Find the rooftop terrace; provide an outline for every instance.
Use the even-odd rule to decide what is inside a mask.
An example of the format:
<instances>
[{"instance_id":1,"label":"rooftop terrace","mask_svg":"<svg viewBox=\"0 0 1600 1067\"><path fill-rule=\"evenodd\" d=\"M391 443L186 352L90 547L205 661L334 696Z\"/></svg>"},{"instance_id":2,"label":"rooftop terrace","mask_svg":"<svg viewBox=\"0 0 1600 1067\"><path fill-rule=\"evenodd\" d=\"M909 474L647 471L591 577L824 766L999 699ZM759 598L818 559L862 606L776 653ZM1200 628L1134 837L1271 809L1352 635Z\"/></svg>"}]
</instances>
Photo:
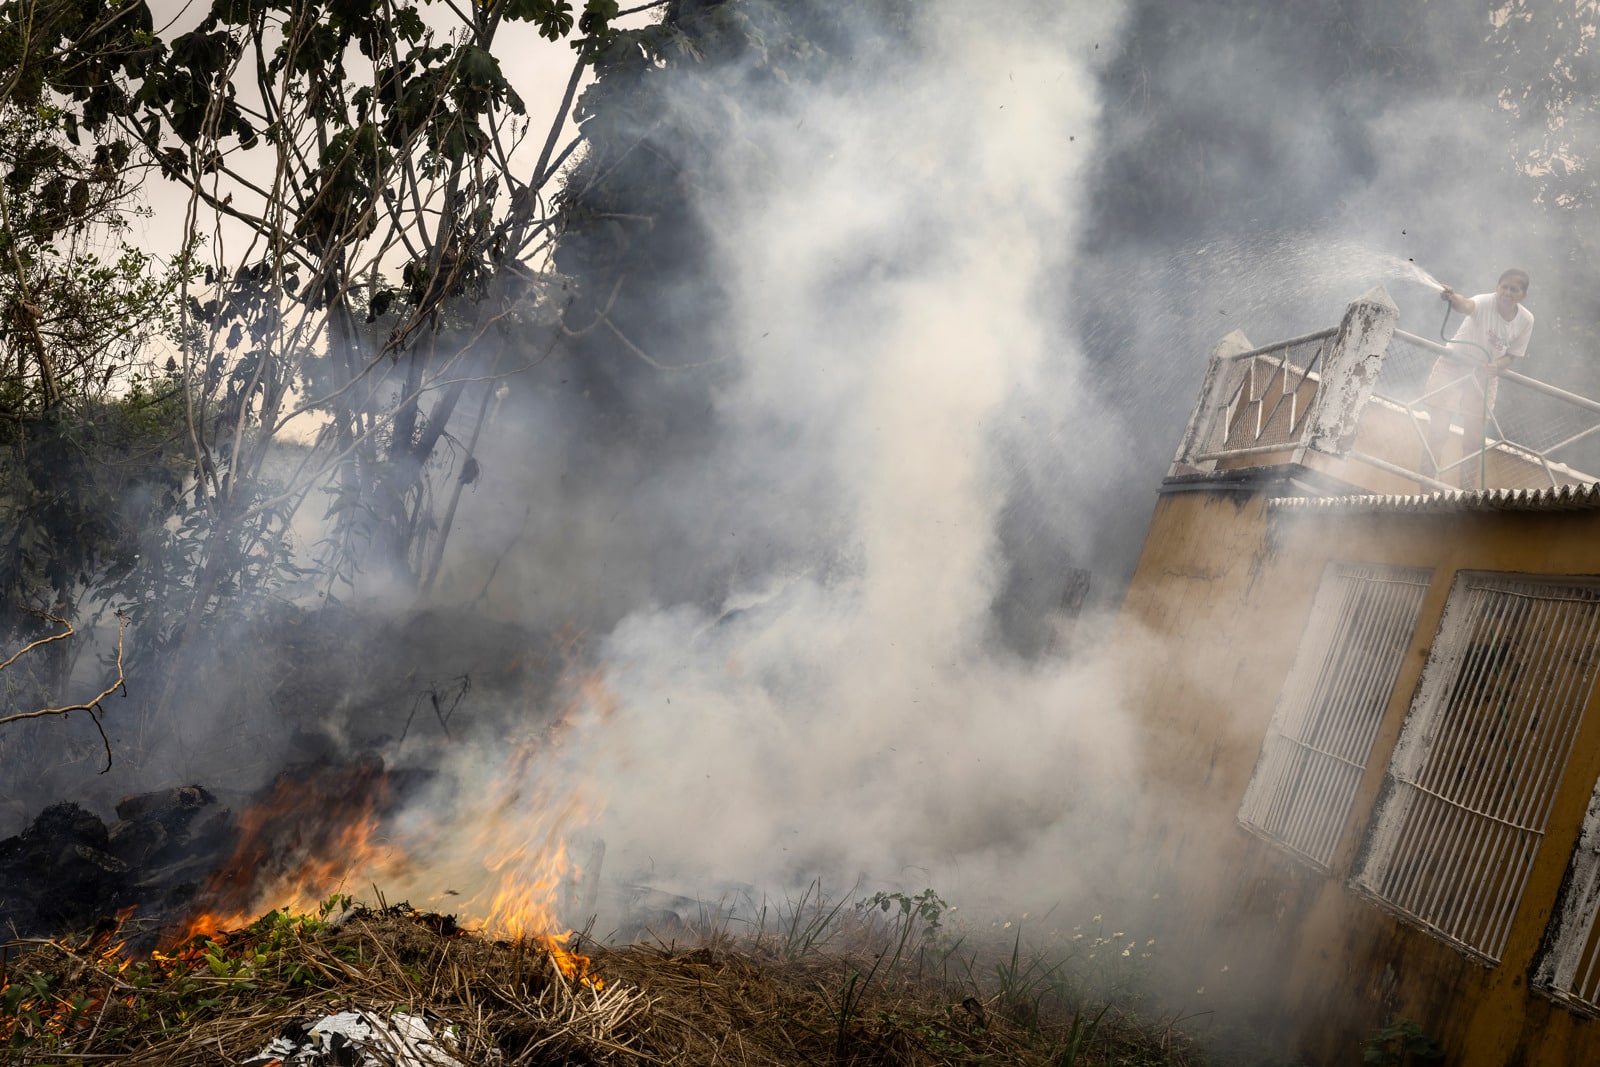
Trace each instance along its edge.
<instances>
[{"instance_id":1,"label":"rooftop terrace","mask_svg":"<svg viewBox=\"0 0 1600 1067\"><path fill-rule=\"evenodd\" d=\"M1204 384L1170 472L1172 477L1292 464L1317 473L1333 493L1412 494L1451 490L1541 490L1600 483L1600 403L1513 371L1502 372L1491 403L1486 403L1484 379L1471 360L1437 342L1398 329L1398 310L1380 286L1350 304L1340 325L1257 348L1237 330L1214 347Z\"/></svg>"}]
</instances>

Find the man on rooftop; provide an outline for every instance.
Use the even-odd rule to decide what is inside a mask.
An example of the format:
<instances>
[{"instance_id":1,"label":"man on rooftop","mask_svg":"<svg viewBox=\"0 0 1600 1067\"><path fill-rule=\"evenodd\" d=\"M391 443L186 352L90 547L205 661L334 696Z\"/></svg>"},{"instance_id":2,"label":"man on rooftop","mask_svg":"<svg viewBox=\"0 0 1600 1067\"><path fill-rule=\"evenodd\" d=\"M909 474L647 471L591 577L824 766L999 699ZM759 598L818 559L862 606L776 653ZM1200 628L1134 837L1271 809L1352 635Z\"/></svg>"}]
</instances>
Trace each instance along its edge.
<instances>
[{"instance_id":1,"label":"man on rooftop","mask_svg":"<svg viewBox=\"0 0 1600 1067\"><path fill-rule=\"evenodd\" d=\"M1484 424L1494 410L1499 374L1526 354L1534 322L1533 315L1523 304L1529 284L1528 272L1514 268L1503 271L1494 292L1467 297L1444 285L1440 297L1464 317L1450 344L1451 354L1435 361L1422 398L1431 418L1426 436L1429 458L1437 472L1451 422L1459 417L1463 430L1463 459L1485 448ZM1470 477L1464 483L1476 483L1476 477Z\"/></svg>"}]
</instances>

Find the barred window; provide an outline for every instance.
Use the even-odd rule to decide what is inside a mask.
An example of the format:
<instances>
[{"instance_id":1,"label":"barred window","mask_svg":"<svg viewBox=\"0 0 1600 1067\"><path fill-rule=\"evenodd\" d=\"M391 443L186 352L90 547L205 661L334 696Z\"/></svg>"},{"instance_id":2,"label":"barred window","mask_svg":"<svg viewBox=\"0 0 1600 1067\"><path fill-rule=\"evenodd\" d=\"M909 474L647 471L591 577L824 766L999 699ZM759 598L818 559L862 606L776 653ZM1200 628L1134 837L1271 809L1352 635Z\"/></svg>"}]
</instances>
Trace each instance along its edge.
<instances>
[{"instance_id":1,"label":"barred window","mask_svg":"<svg viewBox=\"0 0 1600 1067\"><path fill-rule=\"evenodd\" d=\"M1534 984L1565 1001L1574 1001L1595 1010L1600 1010L1600 926L1595 922L1600 911L1600 783L1597 784L1590 801L1579 842L1570 862L1561 899L1552 918L1547 939L1548 950L1541 959L1535 973Z\"/></svg>"},{"instance_id":2,"label":"barred window","mask_svg":"<svg viewBox=\"0 0 1600 1067\"><path fill-rule=\"evenodd\" d=\"M1325 870L1330 866L1406 650L1412 639L1431 570L1335 562L1327 564L1295 661L1282 693L1238 817L1245 827Z\"/></svg>"},{"instance_id":3,"label":"barred window","mask_svg":"<svg viewBox=\"0 0 1600 1067\"><path fill-rule=\"evenodd\" d=\"M1522 577L1462 572L1455 582L1428 662L1394 756L1355 885L1442 938L1491 962L1500 959L1595 677L1596 635L1600 628L1600 583L1587 579Z\"/></svg>"}]
</instances>

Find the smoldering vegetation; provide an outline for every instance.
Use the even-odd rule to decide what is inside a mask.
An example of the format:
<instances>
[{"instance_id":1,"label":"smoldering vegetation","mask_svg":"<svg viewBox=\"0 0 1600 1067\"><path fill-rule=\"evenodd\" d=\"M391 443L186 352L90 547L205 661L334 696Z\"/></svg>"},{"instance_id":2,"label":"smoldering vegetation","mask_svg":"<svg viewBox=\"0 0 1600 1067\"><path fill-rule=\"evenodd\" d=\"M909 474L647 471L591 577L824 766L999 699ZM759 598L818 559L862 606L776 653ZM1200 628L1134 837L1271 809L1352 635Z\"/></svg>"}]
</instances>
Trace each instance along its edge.
<instances>
[{"instance_id":1,"label":"smoldering vegetation","mask_svg":"<svg viewBox=\"0 0 1600 1067\"><path fill-rule=\"evenodd\" d=\"M754 1066L826 1061L923 1067L979 1061L992 1064L1133 1062L1179 1066L1209 1061L1176 1028L1058 998L1062 978L1019 971L1004 992L923 940L939 923L940 909L885 916L875 908L847 910L819 927L815 913L790 913L755 935L737 936L713 920L691 932L694 948L668 944L598 945L576 938L560 957L527 942L495 942L465 933L446 917L402 905L356 906L312 916L271 914L252 927L197 947L130 964L116 954L111 931L48 946L28 959L29 993L18 1027L0 1019L0 1036L18 1048L45 1043L76 1057L104 1057L130 1064L203 1065L219 1057L254 1066L290 1058L312 1063L379 1057L440 1067L502 1059L516 1063L703 1064L731 1054ZM568 976L553 965L558 957L573 969Z\"/></svg>"},{"instance_id":2,"label":"smoldering vegetation","mask_svg":"<svg viewBox=\"0 0 1600 1067\"><path fill-rule=\"evenodd\" d=\"M1057 352L1039 284L1083 210L1074 193L1093 151L1095 36L1115 34L1116 19L1039 12L1031 45L1007 27L978 30L929 9L900 38L857 32L850 45L879 63L839 71L837 80L768 87L726 111L747 70L698 67L660 89L668 119L695 123L694 178L684 205L705 244L704 281L673 281L661 292L626 280L615 308L679 300L689 284L717 287L692 349L673 340L691 315L675 303L670 328L627 332L666 341L648 356L612 351L614 382L586 389L597 421L579 423L556 402L516 383L501 413L538 412L512 424L509 450L484 458L490 477L526 478L515 497L553 504L522 513L508 500L484 502L515 522L519 539L504 557L463 557L450 581L473 590L486 566L498 566L485 613L521 613L535 629L578 618L591 622L587 659L614 706L564 737L559 773L573 760L603 796L604 810L585 814L573 831L606 842L605 872L621 886L654 883L687 900L750 884L783 895L816 879L991 894L1044 884L1069 893L1049 858L1083 821L1105 828L1105 842L1077 841L1079 853L1123 853L1121 779L1133 758L1113 670L1061 658L1068 645L1090 648L1109 622L1092 610L1084 569L1063 558L1027 585L1042 588L1023 622L995 610L1008 576L996 525L1021 477L1000 448L1014 419L1059 437L1073 421L1094 448L1103 440L1092 398L1067 388L1048 406L1036 398L1049 361L1082 362ZM466 747L445 755L455 787L468 796L490 787L500 763ZM1007 645L1007 631L1027 633L1033 660ZM731 124L712 135L702 117L718 106ZM549 447L552 427L580 435L572 447ZM595 441L594 427L623 423L616 441ZM632 417L641 395L669 410ZM968 192L983 203L982 225L974 225ZM1080 132L1044 143L1041 128Z\"/></svg>"}]
</instances>

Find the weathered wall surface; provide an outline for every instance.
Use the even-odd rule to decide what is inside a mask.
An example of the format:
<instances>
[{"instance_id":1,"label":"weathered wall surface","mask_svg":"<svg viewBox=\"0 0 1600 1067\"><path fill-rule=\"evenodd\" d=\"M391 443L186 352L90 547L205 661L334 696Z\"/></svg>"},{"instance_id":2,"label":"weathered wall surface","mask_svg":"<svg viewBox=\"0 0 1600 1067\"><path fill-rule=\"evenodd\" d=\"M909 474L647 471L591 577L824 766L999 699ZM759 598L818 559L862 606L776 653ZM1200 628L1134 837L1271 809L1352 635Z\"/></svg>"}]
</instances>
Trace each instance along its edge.
<instances>
[{"instance_id":1,"label":"weathered wall surface","mask_svg":"<svg viewBox=\"0 0 1600 1067\"><path fill-rule=\"evenodd\" d=\"M1124 606L1120 643L1135 658L1128 668L1142 683L1139 705L1147 737L1145 780L1154 784L1160 880L1174 886L1173 917L1196 987L1267 1032L1279 1028L1311 1063L1359 1063L1363 1043L1376 1028L1398 1017L1413 1019L1446 1046L1447 1062L1465 1067L1600 1062L1600 1023L1530 990L1530 977L1600 766L1600 709L1592 692L1502 958L1493 967L1470 957L1349 888L1348 882L1451 586L1459 569L1569 576L1600 574L1600 512L1267 510L1264 494L1235 487L1162 496ZM1321 872L1241 828L1236 817L1283 684L1294 658L1325 563L1331 560L1430 567L1433 576L1330 872Z\"/></svg>"},{"instance_id":2,"label":"weathered wall surface","mask_svg":"<svg viewBox=\"0 0 1600 1067\"><path fill-rule=\"evenodd\" d=\"M1159 918L1163 963L1180 973L1164 975L1174 993L1195 1011L1215 1010L1247 1029L1263 1031L1282 1017L1269 994L1272 969L1252 966L1280 956L1277 915L1284 905L1274 887L1242 884L1235 873L1260 846L1234 819L1320 575L1316 568L1274 575L1263 494L1244 485L1231 490L1170 493L1159 498L1141 558L1124 603L1119 644L1130 657L1124 673L1140 687L1134 700L1142 718L1143 780L1153 824L1141 836L1156 845L1148 882L1161 891L1166 910ZM1303 877L1300 870L1284 865L1281 873L1292 882Z\"/></svg>"}]
</instances>

